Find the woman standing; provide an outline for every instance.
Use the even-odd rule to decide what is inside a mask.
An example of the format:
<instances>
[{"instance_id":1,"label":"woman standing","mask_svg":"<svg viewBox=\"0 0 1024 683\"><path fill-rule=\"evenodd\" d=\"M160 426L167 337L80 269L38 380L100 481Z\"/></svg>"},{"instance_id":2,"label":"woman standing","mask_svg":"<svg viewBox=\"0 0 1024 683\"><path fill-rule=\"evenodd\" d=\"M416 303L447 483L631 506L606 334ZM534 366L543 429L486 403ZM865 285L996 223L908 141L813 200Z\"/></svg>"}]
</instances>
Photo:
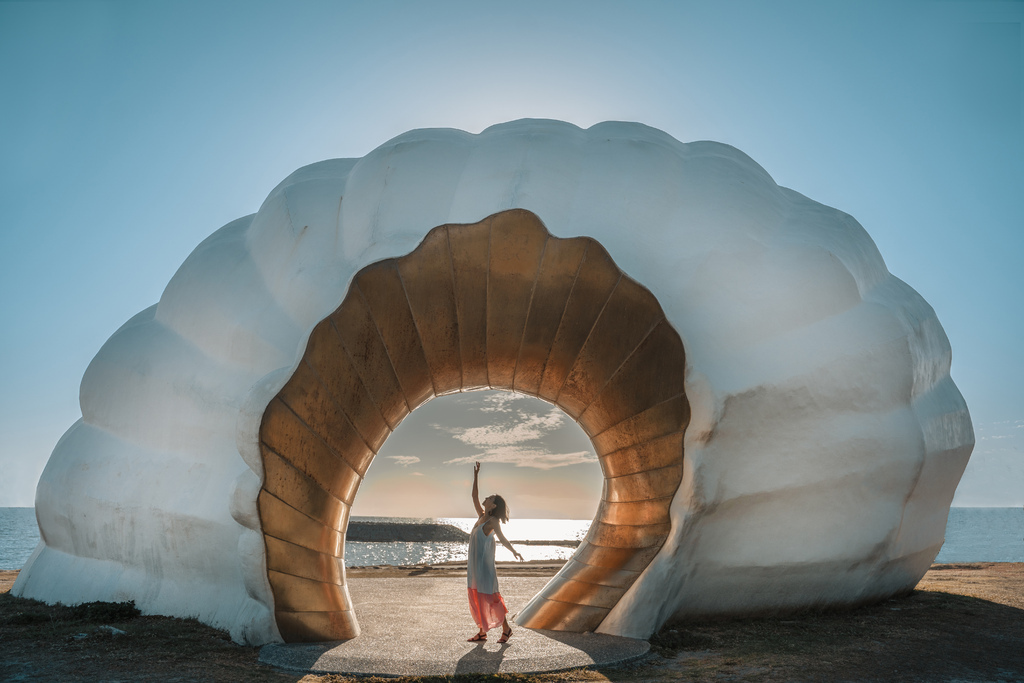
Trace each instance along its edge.
<instances>
[{"instance_id":1,"label":"woman standing","mask_svg":"<svg viewBox=\"0 0 1024 683\"><path fill-rule=\"evenodd\" d=\"M478 496L478 476L480 465L478 461L474 466L472 497L479 518L470 533L467 569L469 603L472 615L480 631L467 641L472 642L486 641L487 631L501 624L504 632L497 642L506 643L512 632L506 617L507 609L499 592L494 558L495 548L495 536L519 561L524 560L502 534L500 523L508 521L509 511L504 499L498 495L488 496L481 505Z\"/></svg>"}]
</instances>

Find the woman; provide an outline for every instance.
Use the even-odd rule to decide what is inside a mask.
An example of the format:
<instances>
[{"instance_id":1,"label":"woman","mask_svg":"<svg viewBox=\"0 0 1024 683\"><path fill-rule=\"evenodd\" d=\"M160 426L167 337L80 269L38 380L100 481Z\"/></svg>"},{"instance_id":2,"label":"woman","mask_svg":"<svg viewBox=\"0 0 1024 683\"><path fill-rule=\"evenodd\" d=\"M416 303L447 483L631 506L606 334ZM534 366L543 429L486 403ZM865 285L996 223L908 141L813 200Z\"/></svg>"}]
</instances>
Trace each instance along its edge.
<instances>
[{"instance_id":1,"label":"woman","mask_svg":"<svg viewBox=\"0 0 1024 683\"><path fill-rule=\"evenodd\" d=\"M469 603L472 615L479 628L479 632L467 641L472 642L486 641L487 631L501 624L503 628L502 636L497 642L506 643L512 632L506 617L507 609L499 592L494 558L495 546L495 536L519 561L524 559L502 535L500 523L508 521L508 508L503 498L497 495L488 496L481 505L478 498L478 475L481 463L475 462L472 495L474 506L478 514L478 519L470 533L467 569Z\"/></svg>"}]
</instances>

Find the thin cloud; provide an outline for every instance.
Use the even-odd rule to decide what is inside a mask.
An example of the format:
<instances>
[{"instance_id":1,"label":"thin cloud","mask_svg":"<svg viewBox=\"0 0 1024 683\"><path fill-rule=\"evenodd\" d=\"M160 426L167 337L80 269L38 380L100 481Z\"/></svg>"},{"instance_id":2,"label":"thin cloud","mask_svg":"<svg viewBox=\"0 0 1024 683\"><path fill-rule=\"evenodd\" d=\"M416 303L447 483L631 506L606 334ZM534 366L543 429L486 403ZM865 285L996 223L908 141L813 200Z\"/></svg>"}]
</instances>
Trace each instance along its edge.
<instances>
[{"instance_id":1,"label":"thin cloud","mask_svg":"<svg viewBox=\"0 0 1024 683\"><path fill-rule=\"evenodd\" d=\"M398 455L400 456L385 456L390 459L394 460L397 465L404 467L420 462L420 457L414 456Z\"/></svg>"},{"instance_id":2,"label":"thin cloud","mask_svg":"<svg viewBox=\"0 0 1024 683\"><path fill-rule=\"evenodd\" d=\"M509 413L513 412L513 404L519 401L525 401L532 402L532 398L508 392L500 392L491 394L484 398L483 405L479 408L480 412L489 413Z\"/></svg>"},{"instance_id":3,"label":"thin cloud","mask_svg":"<svg viewBox=\"0 0 1024 683\"><path fill-rule=\"evenodd\" d=\"M510 424L495 424L463 429L440 427L458 440L468 445L479 448L486 448L516 445L539 439L558 428L564 423L564 415L557 409L553 409L546 414L538 415L519 414L518 419Z\"/></svg>"},{"instance_id":4,"label":"thin cloud","mask_svg":"<svg viewBox=\"0 0 1024 683\"><path fill-rule=\"evenodd\" d=\"M447 433L466 444L479 447L516 444L538 439L562 426L565 420L564 414L557 408L553 407L545 413L540 414L519 410L513 411L503 406L488 408L481 408L481 412L499 412L507 415L502 423L466 428L455 428L435 423L430 426L435 429Z\"/></svg>"},{"instance_id":5,"label":"thin cloud","mask_svg":"<svg viewBox=\"0 0 1024 683\"><path fill-rule=\"evenodd\" d=\"M461 465L477 462L499 463L544 470L597 461L596 456L591 451L554 452L544 447L542 441L550 434L563 427L567 418L561 410L553 406L546 410L538 411L536 399L521 395L504 393L488 396L479 412L488 413L488 424L480 426L455 428L434 423L432 427L477 450L473 455L462 456L446 460L444 464Z\"/></svg>"},{"instance_id":6,"label":"thin cloud","mask_svg":"<svg viewBox=\"0 0 1024 683\"><path fill-rule=\"evenodd\" d=\"M568 453L551 453L543 449L516 447L504 447L485 450L483 453L446 460L444 464L463 465L476 462L510 464L520 467L526 467L544 470L597 461L596 456L588 451L579 451Z\"/></svg>"}]
</instances>

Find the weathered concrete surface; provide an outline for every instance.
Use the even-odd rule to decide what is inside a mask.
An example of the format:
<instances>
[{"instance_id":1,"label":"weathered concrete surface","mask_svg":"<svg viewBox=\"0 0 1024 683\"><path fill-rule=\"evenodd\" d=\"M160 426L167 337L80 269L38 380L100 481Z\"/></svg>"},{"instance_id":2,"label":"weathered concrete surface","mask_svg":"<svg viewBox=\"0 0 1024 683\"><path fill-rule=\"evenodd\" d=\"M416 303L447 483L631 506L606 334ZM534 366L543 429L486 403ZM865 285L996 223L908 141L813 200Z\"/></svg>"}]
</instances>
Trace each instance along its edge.
<instances>
[{"instance_id":1,"label":"weathered concrete surface","mask_svg":"<svg viewBox=\"0 0 1024 683\"><path fill-rule=\"evenodd\" d=\"M494 629L485 643L470 643L465 640L477 631L469 613L464 577L406 577L400 578L349 578L348 585L362 631L360 637L344 642L304 644L273 644L262 647L259 660L278 667L300 671L390 675L449 675L457 673L540 672L596 665L607 666L626 662L644 656L650 648L646 641L599 634L534 631L513 625L513 635L507 644L497 644L501 629ZM550 577L500 577L500 588L511 614L517 613L547 582Z\"/></svg>"}]
</instances>

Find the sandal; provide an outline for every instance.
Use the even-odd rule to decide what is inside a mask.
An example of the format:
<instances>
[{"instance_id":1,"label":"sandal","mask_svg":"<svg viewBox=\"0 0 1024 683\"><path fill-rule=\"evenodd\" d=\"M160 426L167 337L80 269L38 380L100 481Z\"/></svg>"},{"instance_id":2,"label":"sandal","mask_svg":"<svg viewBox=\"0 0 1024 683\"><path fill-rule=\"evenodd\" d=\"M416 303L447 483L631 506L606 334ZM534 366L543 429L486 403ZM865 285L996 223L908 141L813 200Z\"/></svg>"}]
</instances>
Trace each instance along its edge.
<instances>
[{"instance_id":1,"label":"sandal","mask_svg":"<svg viewBox=\"0 0 1024 683\"><path fill-rule=\"evenodd\" d=\"M497 643L506 643L512 634L512 630L510 628L507 632L503 631L502 636L498 639Z\"/></svg>"},{"instance_id":2,"label":"sandal","mask_svg":"<svg viewBox=\"0 0 1024 683\"><path fill-rule=\"evenodd\" d=\"M487 640L487 635L484 633L479 633L474 636L468 639L467 638L467 642L479 642Z\"/></svg>"}]
</instances>

